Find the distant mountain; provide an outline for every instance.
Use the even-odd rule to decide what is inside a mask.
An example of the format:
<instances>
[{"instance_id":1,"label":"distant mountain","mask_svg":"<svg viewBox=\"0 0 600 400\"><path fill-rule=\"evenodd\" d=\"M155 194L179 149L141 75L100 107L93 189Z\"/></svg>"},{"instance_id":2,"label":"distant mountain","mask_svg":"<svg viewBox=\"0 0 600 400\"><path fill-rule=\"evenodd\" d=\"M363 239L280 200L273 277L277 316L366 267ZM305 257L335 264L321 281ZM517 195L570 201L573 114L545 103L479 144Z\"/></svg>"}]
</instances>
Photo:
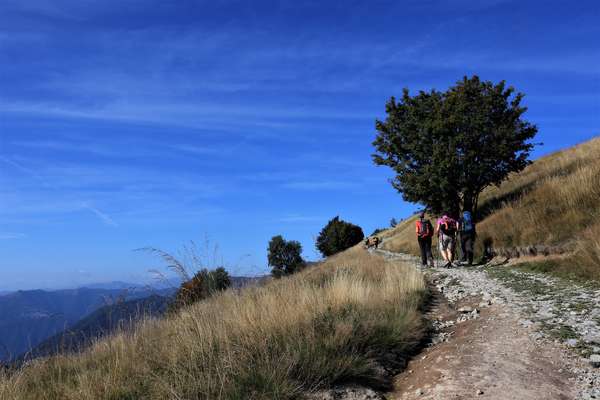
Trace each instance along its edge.
<instances>
[{"instance_id":1,"label":"distant mountain","mask_svg":"<svg viewBox=\"0 0 600 400\"><path fill-rule=\"evenodd\" d=\"M262 276L253 277L235 276L231 276L232 286L234 288L240 288L245 286L249 284L255 284L263 282L268 277ZM149 285L157 289L165 289L169 288L174 289L178 289L183 282L184 281L176 277L165 280L157 280Z\"/></svg>"},{"instance_id":2,"label":"distant mountain","mask_svg":"<svg viewBox=\"0 0 600 400\"><path fill-rule=\"evenodd\" d=\"M103 306L83 318L78 322L43 341L33 348L28 350L17 359L17 363L29 359L55 354L59 352L69 352L81 350L88 346L96 339L114 332L119 329L129 329L136 321L145 316L155 317L161 315L166 311L170 299L175 292L174 288L169 289L155 290L153 294L147 297L124 301L120 301L115 304ZM137 293L142 289L132 284L121 282L110 282L110 283L90 285L96 288L123 288L122 293ZM266 277L231 277L232 288L238 289L253 284L261 284Z\"/></svg>"},{"instance_id":3,"label":"distant mountain","mask_svg":"<svg viewBox=\"0 0 600 400\"><path fill-rule=\"evenodd\" d=\"M180 283L174 279L161 285L152 285L158 288L118 281L93 284L81 288L51 291L41 290L31 290L11 292L0 296L0 362L14 360L17 356L31 352L38 354L48 354L50 350L58 348L58 344L63 343L69 350L85 344L80 337L96 337L113 330L119 320L137 319L139 309L152 315L157 315L161 309L157 297L169 297L173 295ZM266 277L231 277L233 288L239 288L252 284L260 284ZM140 299L150 298L148 305Z\"/></svg>"},{"instance_id":4,"label":"distant mountain","mask_svg":"<svg viewBox=\"0 0 600 400\"><path fill-rule=\"evenodd\" d=\"M118 290L122 290L136 288L144 288L145 285L130 283L119 281L113 281L109 282L106 282L87 284L82 287L93 289L99 289Z\"/></svg>"},{"instance_id":5,"label":"distant mountain","mask_svg":"<svg viewBox=\"0 0 600 400\"><path fill-rule=\"evenodd\" d=\"M172 294L175 290L169 289L157 291L139 288L129 290L81 288L55 291L34 290L18 291L0 296L0 361L7 361L34 348L43 341L51 336L55 335L72 326L85 316L104 306L123 301L147 297L153 294L166 295Z\"/></svg>"},{"instance_id":6,"label":"distant mountain","mask_svg":"<svg viewBox=\"0 0 600 400\"><path fill-rule=\"evenodd\" d=\"M231 288L241 288L250 285L257 284L261 284L270 278L268 276L248 277L234 276L230 277L231 281Z\"/></svg>"},{"instance_id":7,"label":"distant mountain","mask_svg":"<svg viewBox=\"0 0 600 400\"><path fill-rule=\"evenodd\" d=\"M121 329L127 330L131 328L134 323L144 317L155 317L163 314L167 309L170 298L157 295L152 295L146 298L131 300L102 307L85 317L68 329L45 340L32 350L21 356L17 362L38 357L52 355L58 353L70 352L82 350L99 338Z\"/></svg>"}]
</instances>

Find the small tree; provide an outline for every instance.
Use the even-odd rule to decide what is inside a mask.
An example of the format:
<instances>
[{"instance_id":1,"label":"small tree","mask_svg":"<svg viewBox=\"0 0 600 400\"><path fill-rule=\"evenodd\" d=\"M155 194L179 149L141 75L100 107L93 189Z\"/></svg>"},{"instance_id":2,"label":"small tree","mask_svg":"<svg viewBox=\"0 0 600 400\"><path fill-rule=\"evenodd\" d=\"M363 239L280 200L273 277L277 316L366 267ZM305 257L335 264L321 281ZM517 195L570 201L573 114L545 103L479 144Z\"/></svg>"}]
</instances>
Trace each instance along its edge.
<instances>
[{"instance_id":1,"label":"small tree","mask_svg":"<svg viewBox=\"0 0 600 400\"><path fill-rule=\"evenodd\" d=\"M295 273L305 265L305 263L301 256L302 250L301 244L297 241L287 241L280 235L276 235L270 240L268 248L268 263L272 270L272 275L277 278Z\"/></svg>"},{"instance_id":2,"label":"small tree","mask_svg":"<svg viewBox=\"0 0 600 400\"><path fill-rule=\"evenodd\" d=\"M207 298L218 292L225 290L231 285L231 280L228 272L223 267L219 267L213 270L203 269L197 272L192 279L183 283L177 292L173 308L177 309L181 307Z\"/></svg>"},{"instance_id":3,"label":"small tree","mask_svg":"<svg viewBox=\"0 0 600 400\"><path fill-rule=\"evenodd\" d=\"M396 227L398 223L396 219L394 218L392 218L390 222L390 227L394 228L395 227Z\"/></svg>"},{"instance_id":4,"label":"small tree","mask_svg":"<svg viewBox=\"0 0 600 400\"><path fill-rule=\"evenodd\" d=\"M377 228L368 236L375 236L384 231L386 229L384 228Z\"/></svg>"},{"instance_id":5,"label":"small tree","mask_svg":"<svg viewBox=\"0 0 600 400\"><path fill-rule=\"evenodd\" d=\"M316 246L323 256L327 257L351 247L357 244L363 240L364 236L362 229L358 226L348 222L339 219L339 215L330 220L327 224L321 231L317 239Z\"/></svg>"},{"instance_id":6,"label":"small tree","mask_svg":"<svg viewBox=\"0 0 600 400\"><path fill-rule=\"evenodd\" d=\"M501 81L497 84L474 77L461 80L445 92L422 92L410 97L408 89L404 89L402 98L398 103L393 96L386 105L386 121L376 121L377 136L373 144L376 150L373 159L376 165L387 165L397 173L391 183L407 201L420 203L436 214L444 212L458 213L461 208L476 215L479 195L487 186L500 184L512 172L518 172L529 164L528 158L533 145L529 142L537 132L537 127L522 119L526 107L521 106L523 95Z\"/></svg>"}]
</instances>

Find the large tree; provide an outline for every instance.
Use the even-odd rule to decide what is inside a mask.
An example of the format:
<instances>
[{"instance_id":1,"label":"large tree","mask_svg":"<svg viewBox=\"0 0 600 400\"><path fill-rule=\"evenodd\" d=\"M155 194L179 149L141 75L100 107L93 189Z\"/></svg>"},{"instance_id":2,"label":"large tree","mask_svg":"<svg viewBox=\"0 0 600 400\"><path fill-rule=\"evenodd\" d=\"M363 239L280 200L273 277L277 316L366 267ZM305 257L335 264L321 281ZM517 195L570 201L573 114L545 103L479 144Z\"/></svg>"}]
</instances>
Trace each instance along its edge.
<instances>
[{"instance_id":1,"label":"large tree","mask_svg":"<svg viewBox=\"0 0 600 400\"><path fill-rule=\"evenodd\" d=\"M301 256L302 248L301 244L297 241L290 240L290 241L285 240L281 235L276 235L270 241L268 247L268 263L272 268L272 275L277 278L295 273L303 267L304 267L305 263Z\"/></svg>"},{"instance_id":2,"label":"large tree","mask_svg":"<svg viewBox=\"0 0 600 400\"><path fill-rule=\"evenodd\" d=\"M373 159L375 164L389 166L397 173L391 183L407 201L423 204L434 213L448 212L456 215L462 209L476 213L480 193L489 185L498 185L512 172L518 172L530 163L528 158L533 145L530 141L537 132L536 126L523 119L523 114L528 109L520 104L524 95L502 81L496 84L489 81L482 81L476 76L463 78L445 92L433 90L428 92L422 91L412 97L405 88L400 102L393 97L386 104L387 118L383 121L376 120L377 137L373 143L376 150Z\"/></svg>"}]
</instances>

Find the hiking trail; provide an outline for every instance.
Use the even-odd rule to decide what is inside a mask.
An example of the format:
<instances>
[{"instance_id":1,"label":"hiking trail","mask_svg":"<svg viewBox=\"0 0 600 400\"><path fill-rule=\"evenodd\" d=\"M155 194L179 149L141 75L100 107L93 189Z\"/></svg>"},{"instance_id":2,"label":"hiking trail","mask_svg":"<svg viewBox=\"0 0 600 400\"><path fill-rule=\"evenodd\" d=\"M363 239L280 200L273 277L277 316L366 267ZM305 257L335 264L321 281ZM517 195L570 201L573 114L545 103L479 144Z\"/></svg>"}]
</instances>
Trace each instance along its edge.
<instances>
[{"instance_id":1,"label":"hiking trail","mask_svg":"<svg viewBox=\"0 0 600 400\"><path fill-rule=\"evenodd\" d=\"M481 267L427 268L423 271L434 294L433 305L427 316L435 330L431 344L410 362L405 370L395 378L396 391L386 394L386 398L395 400L424 399L565 400L600 399L600 287L586 286L539 274L520 271L505 265L487 264ZM411 263L420 269L420 261L412 256L379 249L374 251L386 258Z\"/></svg>"}]
</instances>

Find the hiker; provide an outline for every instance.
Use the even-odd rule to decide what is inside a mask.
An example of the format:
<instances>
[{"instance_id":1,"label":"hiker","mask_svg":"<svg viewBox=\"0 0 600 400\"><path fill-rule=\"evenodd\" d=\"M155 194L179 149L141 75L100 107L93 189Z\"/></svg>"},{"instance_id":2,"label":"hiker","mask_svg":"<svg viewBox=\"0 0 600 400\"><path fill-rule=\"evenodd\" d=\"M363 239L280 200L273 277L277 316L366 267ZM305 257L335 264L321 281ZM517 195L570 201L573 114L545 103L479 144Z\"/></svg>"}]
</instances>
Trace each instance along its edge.
<instances>
[{"instance_id":1,"label":"hiker","mask_svg":"<svg viewBox=\"0 0 600 400\"><path fill-rule=\"evenodd\" d=\"M416 222L416 232L417 238L421 253L422 266L427 266L428 260L430 261L430 266L434 268L434 264L432 252L432 247L433 227L430 221L426 219L425 212L421 212L419 218Z\"/></svg>"},{"instance_id":2,"label":"hiker","mask_svg":"<svg viewBox=\"0 0 600 400\"><path fill-rule=\"evenodd\" d=\"M436 222L436 231L439 242L439 249L443 259L446 263L444 267L448 268L453 266L455 245L456 243L456 236L458 228L458 223L446 214L445 214Z\"/></svg>"},{"instance_id":3,"label":"hiker","mask_svg":"<svg viewBox=\"0 0 600 400\"><path fill-rule=\"evenodd\" d=\"M365 245L367 249L374 247L377 249L380 242L380 241L379 237L375 236L374 237L370 237L365 240Z\"/></svg>"},{"instance_id":4,"label":"hiker","mask_svg":"<svg viewBox=\"0 0 600 400\"><path fill-rule=\"evenodd\" d=\"M476 235L475 224L472 218L471 212L467 211L464 211L462 217L459 222L460 241L461 247L461 263L467 263L469 266L473 264L474 250L474 246Z\"/></svg>"}]
</instances>

